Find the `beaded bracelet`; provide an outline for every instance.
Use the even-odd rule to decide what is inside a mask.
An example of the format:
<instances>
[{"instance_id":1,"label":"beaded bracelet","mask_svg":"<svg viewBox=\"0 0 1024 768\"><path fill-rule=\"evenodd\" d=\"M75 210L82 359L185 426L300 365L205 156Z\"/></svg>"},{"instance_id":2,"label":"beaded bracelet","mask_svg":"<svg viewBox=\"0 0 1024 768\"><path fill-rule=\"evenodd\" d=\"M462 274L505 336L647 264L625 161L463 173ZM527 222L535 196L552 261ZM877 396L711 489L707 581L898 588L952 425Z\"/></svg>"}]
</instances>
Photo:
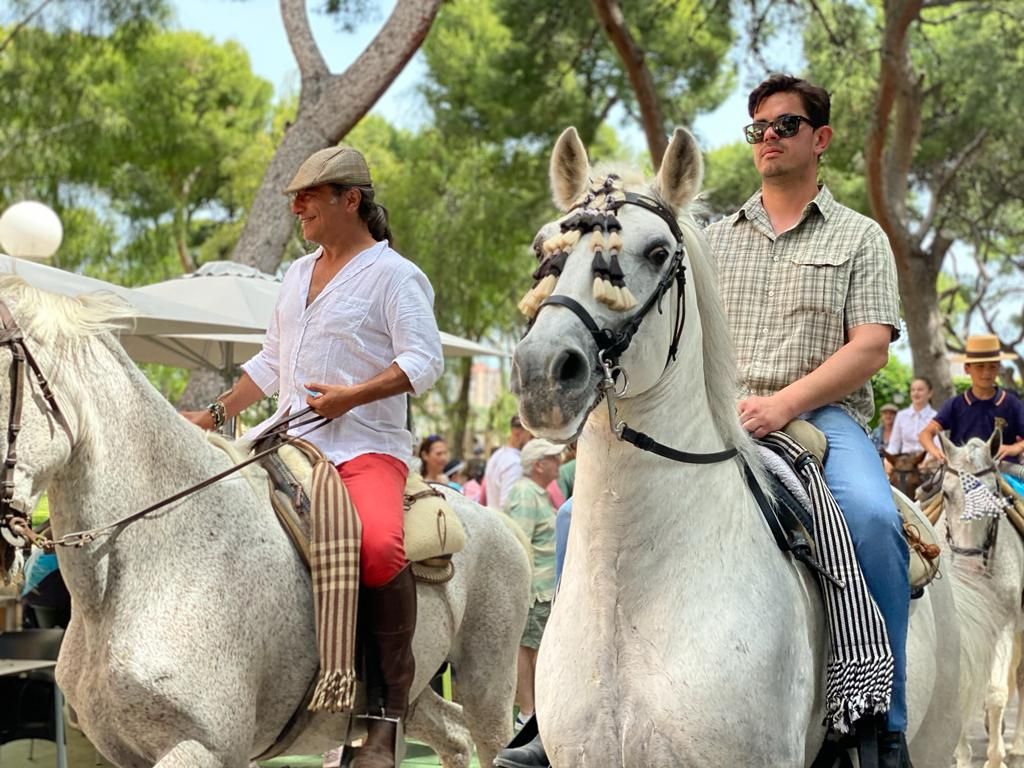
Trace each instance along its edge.
<instances>
[{"instance_id":1,"label":"beaded bracelet","mask_svg":"<svg viewBox=\"0 0 1024 768\"><path fill-rule=\"evenodd\" d=\"M224 404L221 400L216 400L207 406L207 410L211 413L214 423L214 429L218 430L222 428L226 420L226 409Z\"/></svg>"}]
</instances>

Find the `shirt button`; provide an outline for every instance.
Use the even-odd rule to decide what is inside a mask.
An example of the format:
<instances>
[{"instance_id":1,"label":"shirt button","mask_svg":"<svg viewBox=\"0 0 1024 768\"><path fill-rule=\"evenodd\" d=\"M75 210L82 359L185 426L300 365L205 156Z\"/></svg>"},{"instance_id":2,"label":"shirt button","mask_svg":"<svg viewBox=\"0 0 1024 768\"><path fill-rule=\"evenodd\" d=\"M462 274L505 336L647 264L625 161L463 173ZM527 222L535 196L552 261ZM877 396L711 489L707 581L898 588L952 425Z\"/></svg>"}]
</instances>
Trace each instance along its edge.
<instances>
[{"instance_id":1,"label":"shirt button","mask_svg":"<svg viewBox=\"0 0 1024 768\"><path fill-rule=\"evenodd\" d=\"M763 334L767 334L768 333L768 329L769 328L765 327L761 329L761 331Z\"/></svg>"},{"instance_id":2,"label":"shirt button","mask_svg":"<svg viewBox=\"0 0 1024 768\"><path fill-rule=\"evenodd\" d=\"M772 261L777 263L779 260L777 256L773 256L772 259Z\"/></svg>"},{"instance_id":3,"label":"shirt button","mask_svg":"<svg viewBox=\"0 0 1024 768\"><path fill-rule=\"evenodd\" d=\"M774 291L771 290L767 292L769 297L773 297L774 295Z\"/></svg>"}]
</instances>

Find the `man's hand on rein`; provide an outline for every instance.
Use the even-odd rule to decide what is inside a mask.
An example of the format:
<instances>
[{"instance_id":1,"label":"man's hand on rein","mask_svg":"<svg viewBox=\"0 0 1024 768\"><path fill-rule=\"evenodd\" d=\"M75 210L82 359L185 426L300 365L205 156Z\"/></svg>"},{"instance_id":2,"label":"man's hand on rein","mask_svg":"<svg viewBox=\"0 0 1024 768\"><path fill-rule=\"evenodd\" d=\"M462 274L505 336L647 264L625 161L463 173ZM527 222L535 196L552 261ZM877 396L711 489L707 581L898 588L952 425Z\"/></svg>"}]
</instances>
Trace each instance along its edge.
<instances>
[{"instance_id":1,"label":"man's hand on rein","mask_svg":"<svg viewBox=\"0 0 1024 768\"><path fill-rule=\"evenodd\" d=\"M761 438L773 431L780 430L794 418L789 408L778 396L764 397L754 396L743 399L738 404L739 419L743 428L755 438Z\"/></svg>"},{"instance_id":2,"label":"man's hand on rein","mask_svg":"<svg viewBox=\"0 0 1024 768\"><path fill-rule=\"evenodd\" d=\"M358 404L353 397L352 388L342 385L330 385L314 383L304 384L307 392L306 404L319 415L332 419L342 416Z\"/></svg>"}]
</instances>

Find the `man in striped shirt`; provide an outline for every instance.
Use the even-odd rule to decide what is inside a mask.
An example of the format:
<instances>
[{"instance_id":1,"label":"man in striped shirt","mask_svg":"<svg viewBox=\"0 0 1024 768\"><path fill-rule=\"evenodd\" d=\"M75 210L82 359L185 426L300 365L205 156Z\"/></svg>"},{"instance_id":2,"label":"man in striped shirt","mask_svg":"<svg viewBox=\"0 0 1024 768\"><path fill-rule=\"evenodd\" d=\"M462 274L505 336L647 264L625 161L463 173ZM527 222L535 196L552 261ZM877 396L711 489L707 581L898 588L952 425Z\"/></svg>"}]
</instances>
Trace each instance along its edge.
<instances>
[{"instance_id":1,"label":"man in striped shirt","mask_svg":"<svg viewBox=\"0 0 1024 768\"><path fill-rule=\"evenodd\" d=\"M910 766L906 748L905 649L909 609L908 550L886 476L865 428L874 411L870 377L887 363L889 343L899 335L898 292L894 259L885 234L875 222L836 202L827 188L817 184L818 164L832 137L829 93L809 82L785 75L774 75L756 87L747 100L752 123L744 128L763 185L736 213L708 227L707 236L718 262L721 292L735 346L742 387L739 416L745 429L759 438L801 416L815 424L829 438L830 452L824 469L826 479L847 520L867 585L885 621L895 663L892 704L879 741L879 764L885 768Z\"/></svg>"}]
</instances>

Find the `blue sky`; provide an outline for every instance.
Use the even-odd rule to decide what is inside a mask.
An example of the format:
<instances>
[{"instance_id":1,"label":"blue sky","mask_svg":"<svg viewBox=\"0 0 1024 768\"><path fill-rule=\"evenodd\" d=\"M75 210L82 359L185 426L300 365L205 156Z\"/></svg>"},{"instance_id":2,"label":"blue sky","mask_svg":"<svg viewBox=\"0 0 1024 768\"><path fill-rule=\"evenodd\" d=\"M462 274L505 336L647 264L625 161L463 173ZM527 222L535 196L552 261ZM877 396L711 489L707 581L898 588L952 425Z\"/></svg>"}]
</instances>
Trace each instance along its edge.
<instances>
[{"instance_id":1,"label":"blue sky","mask_svg":"<svg viewBox=\"0 0 1024 768\"><path fill-rule=\"evenodd\" d=\"M221 41L232 39L242 44L249 53L254 71L272 84L278 94L298 88L298 72L282 25L278 0L174 0L178 28L199 31ZM380 0L378 12L352 33L341 32L332 19L315 11L311 12L313 31L328 64L334 72L343 71L362 51L382 24L393 5L392 0ZM741 70L741 82L734 93L715 111L698 119L694 127L703 148L707 150L739 139L746 116L745 94L760 73L748 73ZM425 77L426 69L421 56L416 56L373 109L392 123L403 126L414 126L423 115L423 105L415 87ZM792 42L783 40L772 48L773 58L799 69L800 56ZM628 125L622 131L624 141L638 149L644 148L643 135L636 125ZM734 58L742 63L742 52L734 52Z\"/></svg>"}]
</instances>

